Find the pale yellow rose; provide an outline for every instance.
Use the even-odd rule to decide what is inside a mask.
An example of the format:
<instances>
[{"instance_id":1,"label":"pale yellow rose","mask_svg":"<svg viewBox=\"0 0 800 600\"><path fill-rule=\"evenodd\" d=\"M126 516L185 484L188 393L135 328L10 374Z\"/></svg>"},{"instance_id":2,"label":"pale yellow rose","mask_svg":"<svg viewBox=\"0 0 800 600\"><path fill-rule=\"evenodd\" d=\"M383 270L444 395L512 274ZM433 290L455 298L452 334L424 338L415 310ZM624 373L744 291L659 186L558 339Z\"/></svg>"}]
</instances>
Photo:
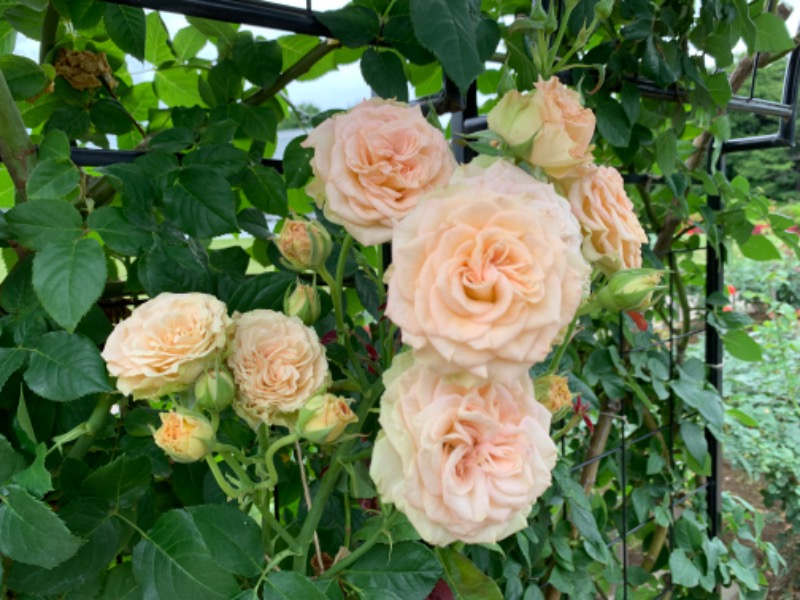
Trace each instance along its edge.
<instances>
[{"instance_id":1,"label":"pale yellow rose","mask_svg":"<svg viewBox=\"0 0 800 600\"><path fill-rule=\"evenodd\" d=\"M117 325L107 340L102 354L110 374L117 378L117 388L124 394L139 398L153 398L169 393L181 391L189 386L208 368L214 364L218 356L225 350L232 327L232 320L228 317L225 304L210 295L198 293L177 294L163 293L136 308L129 317Z\"/></svg>"},{"instance_id":2,"label":"pale yellow rose","mask_svg":"<svg viewBox=\"0 0 800 600\"><path fill-rule=\"evenodd\" d=\"M320 343L314 330L306 326L296 317L288 317L281 313L269 310L257 310L234 316L236 328L228 363L238 387L238 394L233 405L236 412L255 429L261 424L285 423L286 414L299 409L326 385L328 377L328 367L324 348Z\"/></svg>"},{"instance_id":3,"label":"pale yellow rose","mask_svg":"<svg viewBox=\"0 0 800 600\"><path fill-rule=\"evenodd\" d=\"M535 90L528 94L521 94L515 90L509 91L488 114L488 127L503 138L510 146L519 147L531 141L530 148L517 148L523 151L523 158L533 165L541 167L552 177L560 177L575 166L592 160L590 143L594 133L596 122L594 112L581 106L579 93L566 87L555 77L545 81L540 79L535 85Z\"/></svg>"},{"instance_id":4,"label":"pale yellow rose","mask_svg":"<svg viewBox=\"0 0 800 600\"><path fill-rule=\"evenodd\" d=\"M326 217L333 222L342 225L356 240L367 246L390 241L393 226L413 208L424 193L447 182L455 167L455 160L442 133L426 121L419 107L411 107L398 102L373 98L363 101L347 113L339 114L325 121L312 131L302 145L314 148L313 169L316 180L306 190L323 206Z\"/></svg>"},{"instance_id":5,"label":"pale yellow rose","mask_svg":"<svg viewBox=\"0 0 800 600\"><path fill-rule=\"evenodd\" d=\"M213 449L215 442L215 434L209 421L200 415L191 415L172 411L159 414L162 423L161 427L154 432L154 442L176 461L184 463L194 462L203 458Z\"/></svg>"},{"instance_id":6,"label":"pale yellow rose","mask_svg":"<svg viewBox=\"0 0 800 600\"><path fill-rule=\"evenodd\" d=\"M527 371L530 366L546 358L559 331L571 321L581 301L590 269L580 253L578 224L554 189L519 170L528 185L510 177L505 163L496 163L484 172L459 171L451 185L432 192L397 226L393 240L393 264L386 314L401 328L403 341L415 349L419 360L438 373L467 375L479 379L510 380Z\"/></svg>"},{"instance_id":7,"label":"pale yellow rose","mask_svg":"<svg viewBox=\"0 0 800 600\"><path fill-rule=\"evenodd\" d=\"M384 374L386 390L381 401L380 423L383 429L374 448L370 471L382 501L392 503L405 514L426 543L443 546L459 540L468 543L494 543L526 527L531 508L538 498L551 484L551 471L556 464L557 448L549 436L551 414L534 399L531 380L524 376L503 384L489 383L474 387L465 387L413 363L411 352L397 357L391 369Z\"/></svg>"},{"instance_id":8,"label":"pale yellow rose","mask_svg":"<svg viewBox=\"0 0 800 600\"><path fill-rule=\"evenodd\" d=\"M325 393L314 397L300 409L296 426L298 433L308 440L320 444L324 443L328 444L333 442L340 437L348 424L359 421L349 406L351 399Z\"/></svg>"},{"instance_id":9,"label":"pale yellow rose","mask_svg":"<svg viewBox=\"0 0 800 600\"><path fill-rule=\"evenodd\" d=\"M611 167L600 167L593 165L584 165L573 172L565 182L568 197L573 212L579 220L584 234L583 253L587 260L593 263L606 274L612 274L622 269L638 268L642 265L641 245L647 242L647 237L634 211L633 204L625 192L623 179L617 170Z\"/></svg>"}]
</instances>

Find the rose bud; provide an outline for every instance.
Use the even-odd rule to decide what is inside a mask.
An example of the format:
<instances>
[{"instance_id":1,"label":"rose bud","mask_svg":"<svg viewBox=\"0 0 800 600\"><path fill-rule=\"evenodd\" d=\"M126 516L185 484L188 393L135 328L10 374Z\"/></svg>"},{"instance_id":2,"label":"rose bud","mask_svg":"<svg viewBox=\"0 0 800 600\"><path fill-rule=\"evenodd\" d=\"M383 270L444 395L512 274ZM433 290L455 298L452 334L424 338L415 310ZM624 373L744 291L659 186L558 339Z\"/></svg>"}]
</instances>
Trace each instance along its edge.
<instances>
[{"instance_id":1,"label":"rose bud","mask_svg":"<svg viewBox=\"0 0 800 600\"><path fill-rule=\"evenodd\" d=\"M619 271L611 276L607 284L597 294L592 304L598 307L618 311L643 311L652 304L655 292L665 288L660 283L664 272L653 269L642 268Z\"/></svg>"},{"instance_id":2,"label":"rose bud","mask_svg":"<svg viewBox=\"0 0 800 600\"><path fill-rule=\"evenodd\" d=\"M208 370L196 380L194 391L197 404L200 408L210 411L220 412L229 406L233 400L236 389L232 374L226 367L220 365Z\"/></svg>"},{"instance_id":3,"label":"rose bud","mask_svg":"<svg viewBox=\"0 0 800 600\"><path fill-rule=\"evenodd\" d=\"M298 221L287 219L277 241L277 246L283 258L284 264L290 268L298 271L309 270L316 270L324 265L332 249L332 240L325 227L316 221Z\"/></svg>"},{"instance_id":4,"label":"rose bud","mask_svg":"<svg viewBox=\"0 0 800 600\"><path fill-rule=\"evenodd\" d=\"M294 289L288 288L284 298L283 311L288 317L297 316L305 325L310 326L318 320L321 310L319 295L315 287L300 283Z\"/></svg>"},{"instance_id":5,"label":"rose bud","mask_svg":"<svg viewBox=\"0 0 800 600\"><path fill-rule=\"evenodd\" d=\"M198 461L206 456L213 449L215 442L215 435L211 423L204 417L198 414L182 413L171 411L159 415L162 423L161 427L154 432L154 442L161 448L176 462L187 463Z\"/></svg>"},{"instance_id":6,"label":"rose bud","mask_svg":"<svg viewBox=\"0 0 800 600\"><path fill-rule=\"evenodd\" d=\"M352 411L349 406L350 399L344 398L330 394L323 394L314 397L300 410L296 427L298 433L307 440L317 444L332 443L341 435L348 424L358 421L357 417Z\"/></svg>"},{"instance_id":7,"label":"rose bud","mask_svg":"<svg viewBox=\"0 0 800 600\"><path fill-rule=\"evenodd\" d=\"M563 412L572 406L572 395L569 389L567 379L561 376L550 374L534 380L534 390L536 400L546 408L551 414L556 415Z\"/></svg>"}]
</instances>

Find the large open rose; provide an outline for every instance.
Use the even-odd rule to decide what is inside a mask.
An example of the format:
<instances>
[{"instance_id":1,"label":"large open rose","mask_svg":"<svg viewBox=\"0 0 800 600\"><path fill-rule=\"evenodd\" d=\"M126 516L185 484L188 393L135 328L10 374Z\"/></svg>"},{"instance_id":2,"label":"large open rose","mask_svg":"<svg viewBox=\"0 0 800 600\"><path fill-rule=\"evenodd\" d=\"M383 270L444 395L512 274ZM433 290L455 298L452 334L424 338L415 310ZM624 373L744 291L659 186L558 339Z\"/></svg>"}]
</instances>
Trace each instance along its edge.
<instances>
[{"instance_id":1,"label":"large open rose","mask_svg":"<svg viewBox=\"0 0 800 600\"><path fill-rule=\"evenodd\" d=\"M384 431L375 444L370 471L382 501L392 503L406 515L425 541L437 545L446 545L457 540L469 543L494 543L527 526L527 517L534 502L551 485L551 471L556 462L557 450L549 435L551 414L534 400L532 382L525 376L504 384L489 383L476 387L465 387L413 363L410 352L397 357L391 369L385 375L386 391L381 402L380 423Z\"/></svg>"},{"instance_id":2,"label":"large open rose","mask_svg":"<svg viewBox=\"0 0 800 600\"><path fill-rule=\"evenodd\" d=\"M387 314L402 330L403 341L414 348L420 361L441 374L469 373L473 378L511 380L547 356L560 331L571 321L582 299L589 268L580 253L578 224L552 186L539 181L521 171L517 172L498 162L485 171L461 170L454 176L455 183L432 192L397 226L393 240L393 267L390 279Z\"/></svg>"},{"instance_id":3,"label":"large open rose","mask_svg":"<svg viewBox=\"0 0 800 600\"><path fill-rule=\"evenodd\" d=\"M300 409L307 401L324 387L328 378L328 366L324 348L320 343L314 330L306 326L296 317L288 317L281 313L269 310L255 310L244 314L235 315L236 330L228 363L238 386L239 393L233 404L235 411L255 429L262 423L284 422L284 415Z\"/></svg>"},{"instance_id":4,"label":"large open rose","mask_svg":"<svg viewBox=\"0 0 800 600\"><path fill-rule=\"evenodd\" d=\"M226 347L232 326L225 304L211 295L196 293L179 294L163 293L136 308L129 318L118 324L107 340L102 354L111 375L117 377L117 387L124 394L139 398L151 398L185 389L213 364Z\"/></svg>"},{"instance_id":5,"label":"large open rose","mask_svg":"<svg viewBox=\"0 0 800 600\"><path fill-rule=\"evenodd\" d=\"M566 87L555 77L545 81L540 79L535 85L535 90L529 94L521 94L515 90L508 92L488 114L488 127L512 146L519 147L531 141L530 147L525 147L523 158L533 165L543 167L551 177L561 177L573 167L592 160L590 144L595 129L596 119L592 111L581 106L579 93Z\"/></svg>"},{"instance_id":6,"label":"large open rose","mask_svg":"<svg viewBox=\"0 0 800 600\"><path fill-rule=\"evenodd\" d=\"M641 245L647 242L647 237L634 211L633 204L625 192L623 179L617 170L612 167L600 167L593 165L585 165L574 171L566 181L567 193L573 212L578 219L584 232L583 253L587 260L594 263L608 275L622 269L638 268L642 265Z\"/></svg>"},{"instance_id":7,"label":"large open rose","mask_svg":"<svg viewBox=\"0 0 800 600\"><path fill-rule=\"evenodd\" d=\"M362 102L349 112L336 115L322 123L310 133L303 146L314 148L313 169L316 179L307 190L323 206L326 217L333 222L342 225L360 244L371 245L390 241L394 223L404 217L417 203L421 195L436 186L446 183L455 167L455 162L444 136L424 119L419 107L411 107L398 102L374 98Z\"/></svg>"}]
</instances>

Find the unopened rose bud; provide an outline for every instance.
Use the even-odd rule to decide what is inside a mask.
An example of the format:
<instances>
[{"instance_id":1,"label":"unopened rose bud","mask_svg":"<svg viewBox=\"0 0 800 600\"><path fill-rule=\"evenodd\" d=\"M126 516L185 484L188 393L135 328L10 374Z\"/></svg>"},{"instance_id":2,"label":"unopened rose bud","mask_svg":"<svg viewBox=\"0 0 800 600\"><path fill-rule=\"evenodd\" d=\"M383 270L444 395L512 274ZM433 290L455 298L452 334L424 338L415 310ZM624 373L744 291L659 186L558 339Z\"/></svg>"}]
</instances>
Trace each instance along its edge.
<instances>
[{"instance_id":1,"label":"unopened rose bud","mask_svg":"<svg viewBox=\"0 0 800 600\"><path fill-rule=\"evenodd\" d=\"M534 388L536 400L546 408L550 412L555 415L564 411L572 406L572 395L569 389L567 379L561 376L550 374L539 378L534 381Z\"/></svg>"},{"instance_id":2,"label":"unopened rose bud","mask_svg":"<svg viewBox=\"0 0 800 600\"><path fill-rule=\"evenodd\" d=\"M332 241L329 234L323 225L316 221L303 221L287 220L277 240L277 246L287 266L297 271L310 270L316 270L324 265L332 249Z\"/></svg>"},{"instance_id":3,"label":"unopened rose bud","mask_svg":"<svg viewBox=\"0 0 800 600\"><path fill-rule=\"evenodd\" d=\"M599 20L603 20L608 19L611 14L613 10L614 4L614 0L600 0L595 6L594 11L596 16Z\"/></svg>"},{"instance_id":4,"label":"unopened rose bud","mask_svg":"<svg viewBox=\"0 0 800 600\"><path fill-rule=\"evenodd\" d=\"M662 271L641 268L619 271L612 275L605 287L598 292L594 302L598 307L616 311L641 311L649 307L656 292L664 288L660 283L663 275Z\"/></svg>"},{"instance_id":5,"label":"unopened rose bud","mask_svg":"<svg viewBox=\"0 0 800 600\"><path fill-rule=\"evenodd\" d=\"M199 377L195 384L194 392L196 401L198 406L203 409L216 412L220 412L230 405L235 395L235 383L229 370L225 367L221 365L217 367L209 369Z\"/></svg>"},{"instance_id":6,"label":"unopened rose bud","mask_svg":"<svg viewBox=\"0 0 800 600\"><path fill-rule=\"evenodd\" d=\"M298 284L293 290L289 288L284 298L284 313L288 316L297 316L306 326L311 326L318 320L321 311L319 295L315 287L303 284Z\"/></svg>"},{"instance_id":7,"label":"unopened rose bud","mask_svg":"<svg viewBox=\"0 0 800 600\"><path fill-rule=\"evenodd\" d=\"M297 432L303 437L314 443L321 444L332 443L341 435L348 424L358 421L357 417L349 407L349 399L329 394L323 394L314 397L300 410L296 426Z\"/></svg>"},{"instance_id":8,"label":"unopened rose bud","mask_svg":"<svg viewBox=\"0 0 800 600\"><path fill-rule=\"evenodd\" d=\"M545 33L550 34L554 33L558 28L558 21L556 17L555 12L551 10L548 12L547 17L544 24L544 29Z\"/></svg>"},{"instance_id":9,"label":"unopened rose bud","mask_svg":"<svg viewBox=\"0 0 800 600\"><path fill-rule=\"evenodd\" d=\"M531 142L536 135L541 124L541 119L539 115L540 110L534 99L534 94L522 94L516 90L511 90L505 94L495 106L490 111L487 116L487 122L489 129L504 139L507 144L513 148Z\"/></svg>"},{"instance_id":10,"label":"unopened rose bud","mask_svg":"<svg viewBox=\"0 0 800 600\"><path fill-rule=\"evenodd\" d=\"M187 463L198 461L203 458L213 449L215 442L215 435L211 423L200 415L172 411L160 414L162 425L154 434L154 441L161 448L176 462Z\"/></svg>"}]
</instances>

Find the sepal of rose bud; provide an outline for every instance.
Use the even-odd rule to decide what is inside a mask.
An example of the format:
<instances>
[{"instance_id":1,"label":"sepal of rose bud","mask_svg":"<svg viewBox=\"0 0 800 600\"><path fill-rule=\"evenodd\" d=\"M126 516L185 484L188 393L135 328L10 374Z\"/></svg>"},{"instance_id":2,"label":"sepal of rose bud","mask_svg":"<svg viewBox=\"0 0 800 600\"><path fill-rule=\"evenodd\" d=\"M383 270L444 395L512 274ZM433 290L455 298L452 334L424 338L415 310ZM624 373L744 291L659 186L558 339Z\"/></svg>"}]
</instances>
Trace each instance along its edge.
<instances>
[{"instance_id":1,"label":"sepal of rose bud","mask_svg":"<svg viewBox=\"0 0 800 600\"><path fill-rule=\"evenodd\" d=\"M572 395L569 389L568 383L566 378L555 374L549 374L534 380L534 390L536 400L546 408L551 414L560 416L573 406Z\"/></svg>"},{"instance_id":2,"label":"sepal of rose bud","mask_svg":"<svg viewBox=\"0 0 800 600\"><path fill-rule=\"evenodd\" d=\"M232 374L225 366L219 365L204 372L195 383L194 392L197 405L202 409L215 412L221 412L231 404L235 396L236 388Z\"/></svg>"},{"instance_id":3,"label":"sepal of rose bud","mask_svg":"<svg viewBox=\"0 0 800 600\"><path fill-rule=\"evenodd\" d=\"M210 422L200 414L183 411L160 412L160 417L162 424L154 433L154 442L168 455L177 462L186 463L195 462L202 459L212 451L216 442L214 430Z\"/></svg>"},{"instance_id":4,"label":"sepal of rose bud","mask_svg":"<svg viewBox=\"0 0 800 600\"><path fill-rule=\"evenodd\" d=\"M347 425L357 421L357 417L349 407L350 399L326 393L313 397L304 407L300 409L296 425L296 432L304 438L316 444L329 444L335 442L344 431Z\"/></svg>"},{"instance_id":5,"label":"sepal of rose bud","mask_svg":"<svg viewBox=\"0 0 800 600\"><path fill-rule=\"evenodd\" d=\"M300 271L309 270L317 270L324 265L332 250L332 241L330 235L323 225L317 221L303 221L287 219L285 222L276 244L285 264L290 268Z\"/></svg>"},{"instance_id":6,"label":"sepal of rose bud","mask_svg":"<svg viewBox=\"0 0 800 600\"><path fill-rule=\"evenodd\" d=\"M657 291L664 289L664 285L660 285L663 275L663 271L652 269L641 268L619 271L611 276L608 282L596 295L594 302L598 307L616 311L642 311L651 305Z\"/></svg>"},{"instance_id":7,"label":"sepal of rose bud","mask_svg":"<svg viewBox=\"0 0 800 600\"><path fill-rule=\"evenodd\" d=\"M612 12L614 5L615 0L600 0L595 6L594 11L595 15L599 20L603 20L608 19Z\"/></svg>"},{"instance_id":8,"label":"sepal of rose bud","mask_svg":"<svg viewBox=\"0 0 800 600\"><path fill-rule=\"evenodd\" d=\"M300 283L293 288L289 288L285 294L283 308L286 315L291 317L296 316L307 326L312 326L319 318L321 311L320 299L316 287Z\"/></svg>"}]
</instances>

